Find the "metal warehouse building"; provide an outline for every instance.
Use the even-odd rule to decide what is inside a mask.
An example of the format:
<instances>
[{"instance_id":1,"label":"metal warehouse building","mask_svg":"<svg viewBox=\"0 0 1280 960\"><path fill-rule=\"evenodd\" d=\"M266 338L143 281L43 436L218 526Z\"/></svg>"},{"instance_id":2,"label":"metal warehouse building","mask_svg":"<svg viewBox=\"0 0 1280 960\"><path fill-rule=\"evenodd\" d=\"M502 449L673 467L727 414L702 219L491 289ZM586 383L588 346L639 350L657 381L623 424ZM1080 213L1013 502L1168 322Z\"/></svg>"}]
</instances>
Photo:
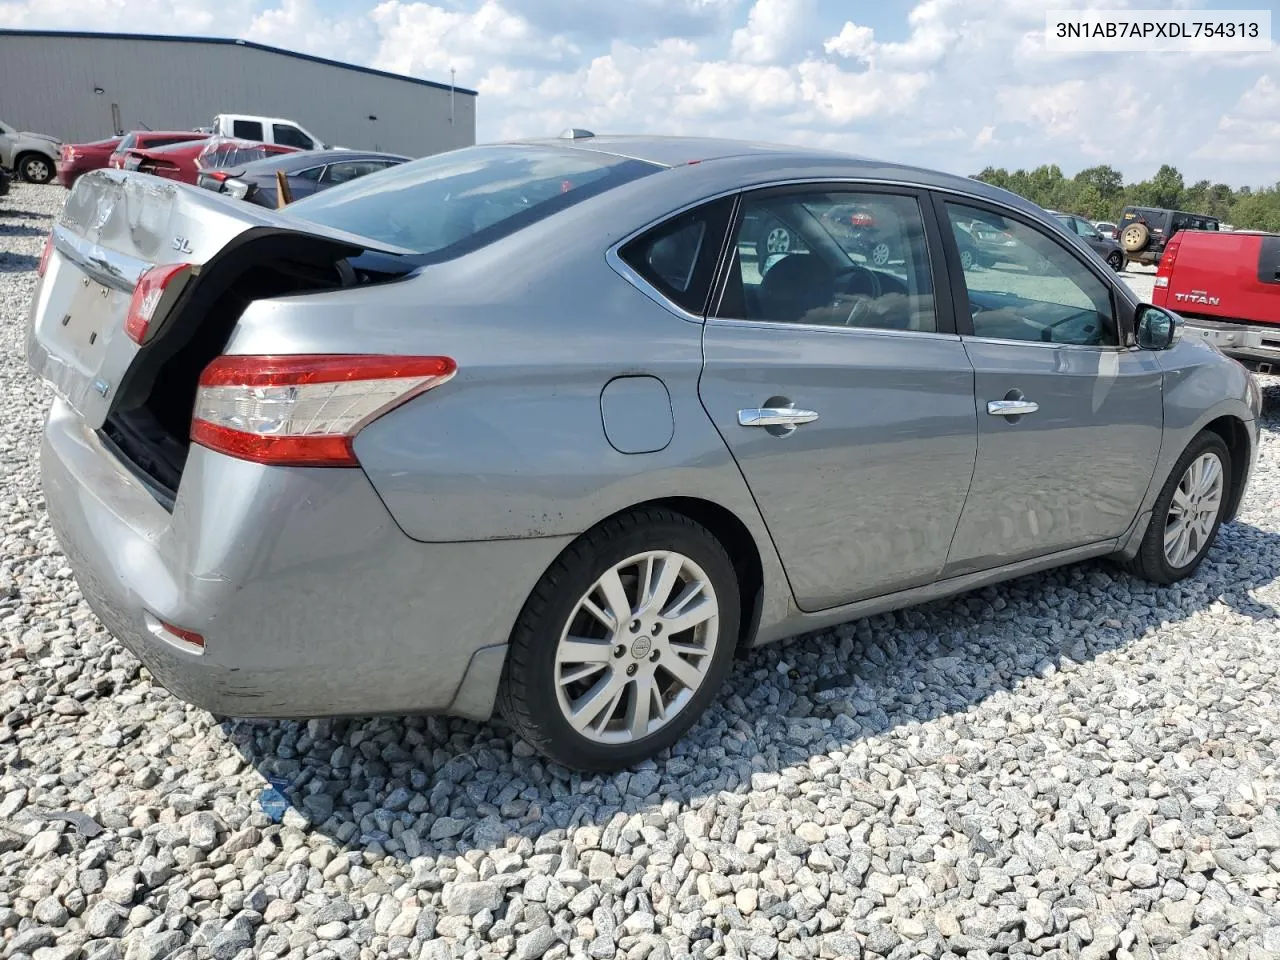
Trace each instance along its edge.
<instances>
[{"instance_id":1,"label":"metal warehouse building","mask_svg":"<svg viewBox=\"0 0 1280 960\"><path fill-rule=\"evenodd\" d=\"M244 113L289 118L327 143L358 149L375 149L417 156L475 144L475 91L287 51L247 41L208 38L48 31L0 30L0 119L18 129L48 134L67 142L87 142L134 129L189 129L208 125L217 113Z\"/></svg>"}]
</instances>

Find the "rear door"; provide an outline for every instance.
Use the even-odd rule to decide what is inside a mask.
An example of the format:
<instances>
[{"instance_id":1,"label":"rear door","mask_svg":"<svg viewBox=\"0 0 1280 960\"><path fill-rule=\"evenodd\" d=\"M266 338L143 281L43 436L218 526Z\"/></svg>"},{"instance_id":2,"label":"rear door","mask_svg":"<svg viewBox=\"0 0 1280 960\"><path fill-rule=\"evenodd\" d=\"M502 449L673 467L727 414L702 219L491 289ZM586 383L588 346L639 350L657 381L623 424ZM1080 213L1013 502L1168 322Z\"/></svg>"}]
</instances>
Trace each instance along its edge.
<instances>
[{"instance_id":1,"label":"rear door","mask_svg":"<svg viewBox=\"0 0 1280 960\"><path fill-rule=\"evenodd\" d=\"M947 564L946 576L956 576L1119 537L1131 525L1151 481L1163 429L1162 372L1154 353L1127 348L1110 281L1077 253L1031 220L998 207L938 197L939 220L958 236L961 225L979 218L1013 239L1022 254L988 268L959 269L958 250L950 250L958 326L976 374L977 462L972 483Z\"/></svg>"},{"instance_id":2,"label":"rear door","mask_svg":"<svg viewBox=\"0 0 1280 960\"><path fill-rule=\"evenodd\" d=\"M973 402L973 371L955 328L940 262L941 239L922 193L854 184L788 187L745 194L731 236L726 280L704 329L704 368L699 390L705 408L733 454L771 532L800 608L812 611L931 583L942 570L975 465L977 428ZM875 264L857 237L828 229L832 213L851 206L865 211L897 253L891 263ZM784 254L772 254L758 240L759 224L780 224L795 240Z\"/></svg>"}]
</instances>

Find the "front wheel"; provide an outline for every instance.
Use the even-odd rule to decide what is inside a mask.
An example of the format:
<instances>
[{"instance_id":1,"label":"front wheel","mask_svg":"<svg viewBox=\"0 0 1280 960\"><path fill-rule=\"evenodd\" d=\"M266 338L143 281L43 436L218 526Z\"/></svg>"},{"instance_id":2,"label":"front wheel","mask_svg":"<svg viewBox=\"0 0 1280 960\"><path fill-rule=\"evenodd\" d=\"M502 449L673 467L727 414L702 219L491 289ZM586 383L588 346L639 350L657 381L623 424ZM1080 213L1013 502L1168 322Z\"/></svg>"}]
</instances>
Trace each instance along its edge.
<instances>
[{"instance_id":1,"label":"front wheel","mask_svg":"<svg viewBox=\"0 0 1280 960\"><path fill-rule=\"evenodd\" d=\"M1215 539L1227 507L1231 466L1230 454L1224 441L1210 430L1198 434L1179 459L1155 503L1148 527L1138 552L1127 564L1130 571L1143 578L1159 584L1170 584L1190 576L1200 564Z\"/></svg>"},{"instance_id":2,"label":"front wheel","mask_svg":"<svg viewBox=\"0 0 1280 960\"><path fill-rule=\"evenodd\" d=\"M54 174L54 167L52 161L39 154L28 154L21 157L16 166L23 179L30 183L37 184L44 184L49 182Z\"/></svg>"},{"instance_id":3,"label":"front wheel","mask_svg":"<svg viewBox=\"0 0 1280 960\"><path fill-rule=\"evenodd\" d=\"M1118 251L1112 251L1107 257L1107 262L1112 269L1117 273L1122 271L1125 265L1123 255Z\"/></svg>"},{"instance_id":4,"label":"front wheel","mask_svg":"<svg viewBox=\"0 0 1280 960\"><path fill-rule=\"evenodd\" d=\"M517 733L550 759L580 771L611 771L628 767L674 744L689 729L721 688L738 639L740 602L737 578L727 552L711 533L685 516L661 509L642 509L607 520L572 544L539 581L514 628L498 699L501 712Z\"/></svg>"}]
</instances>

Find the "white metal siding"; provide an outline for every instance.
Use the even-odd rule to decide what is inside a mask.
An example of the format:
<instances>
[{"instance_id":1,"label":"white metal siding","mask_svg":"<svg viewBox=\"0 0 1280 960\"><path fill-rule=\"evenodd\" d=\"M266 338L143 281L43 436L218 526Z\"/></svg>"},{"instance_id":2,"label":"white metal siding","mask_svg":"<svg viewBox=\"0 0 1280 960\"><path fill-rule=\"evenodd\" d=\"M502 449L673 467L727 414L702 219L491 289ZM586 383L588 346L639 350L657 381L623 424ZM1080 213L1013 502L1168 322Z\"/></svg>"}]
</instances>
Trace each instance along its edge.
<instances>
[{"instance_id":1,"label":"white metal siding","mask_svg":"<svg viewBox=\"0 0 1280 960\"><path fill-rule=\"evenodd\" d=\"M450 90L316 62L236 44L129 38L0 34L0 119L19 129L49 134L67 142L85 142L113 135L112 104L118 104L123 129L186 129L208 125L217 113L249 113L293 119L328 144L421 156L475 143L475 97L469 93L453 93L454 118L450 125Z\"/></svg>"}]
</instances>

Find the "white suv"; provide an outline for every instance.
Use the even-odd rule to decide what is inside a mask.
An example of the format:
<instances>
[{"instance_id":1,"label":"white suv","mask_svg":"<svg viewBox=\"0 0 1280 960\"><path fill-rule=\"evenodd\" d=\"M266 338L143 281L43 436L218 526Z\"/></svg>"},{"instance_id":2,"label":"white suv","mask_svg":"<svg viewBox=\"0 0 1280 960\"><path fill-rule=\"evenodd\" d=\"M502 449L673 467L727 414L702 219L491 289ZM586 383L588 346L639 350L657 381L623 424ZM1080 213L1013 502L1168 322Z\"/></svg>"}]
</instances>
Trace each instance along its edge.
<instances>
[{"instance_id":1,"label":"white suv","mask_svg":"<svg viewBox=\"0 0 1280 960\"><path fill-rule=\"evenodd\" d=\"M62 143L55 138L40 134L16 130L0 120L0 167L14 171L18 177L32 183L44 184L51 181L55 173L55 165Z\"/></svg>"}]
</instances>

